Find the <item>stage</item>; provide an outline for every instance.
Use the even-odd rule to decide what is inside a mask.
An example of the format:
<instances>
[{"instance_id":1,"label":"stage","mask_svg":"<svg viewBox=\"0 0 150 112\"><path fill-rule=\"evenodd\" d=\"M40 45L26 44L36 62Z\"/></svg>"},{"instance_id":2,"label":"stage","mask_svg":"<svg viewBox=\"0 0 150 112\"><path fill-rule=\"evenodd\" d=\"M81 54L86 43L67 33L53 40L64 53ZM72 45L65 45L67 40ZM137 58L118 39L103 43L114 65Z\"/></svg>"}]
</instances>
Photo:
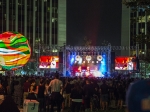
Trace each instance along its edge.
<instances>
[{"instance_id":1,"label":"stage","mask_svg":"<svg viewBox=\"0 0 150 112\"><path fill-rule=\"evenodd\" d=\"M79 46L70 47L66 47L66 50L64 56L64 74L66 74L66 76L70 76L72 77L76 76L85 77L104 77L104 76L109 74L110 73L111 59L111 49L109 45L107 46L98 47L94 46L85 46L77 47Z\"/></svg>"}]
</instances>

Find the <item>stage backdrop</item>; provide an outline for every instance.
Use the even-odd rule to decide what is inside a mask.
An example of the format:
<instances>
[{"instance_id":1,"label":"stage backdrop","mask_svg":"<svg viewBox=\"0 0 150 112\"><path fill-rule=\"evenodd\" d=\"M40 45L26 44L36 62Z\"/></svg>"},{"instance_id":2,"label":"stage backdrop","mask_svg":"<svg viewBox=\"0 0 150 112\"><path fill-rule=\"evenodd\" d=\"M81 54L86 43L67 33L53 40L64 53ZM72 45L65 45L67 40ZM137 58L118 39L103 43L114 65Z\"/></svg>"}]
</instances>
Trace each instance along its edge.
<instances>
[{"instance_id":1,"label":"stage backdrop","mask_svg":"<svg viewBox=\"0 0 150 112\"><path fill-rule=\"evenodd\" d=\"M136 70L136 63L137 65L136 61L136 57L116 57L115 60L115 70Z\"/></svg>"},{"instance_id":2,"label":"stage backdrop","mask_svg":"<svg viewBox=\"0 0 150 112\"><path fill-rule=\"evenodd\" d=\"M48 69L48 68L51 69L57 69L59 66L59 56L41 56L39 60L39 68Z\"/></svg>"},{"instance_id":3,"label":"stage backdrop","mask_svg":"<svg viewBox=\"0 0 150 112\"><path fill-rule=\"evenodd\" d=\"M68 74L72 76L87 76L102 77L107 73L107 56L106 54L96 55L80 55L72 54L68 57L67 68L68 66L67 73Z\"/></svg>"}]
</instances>

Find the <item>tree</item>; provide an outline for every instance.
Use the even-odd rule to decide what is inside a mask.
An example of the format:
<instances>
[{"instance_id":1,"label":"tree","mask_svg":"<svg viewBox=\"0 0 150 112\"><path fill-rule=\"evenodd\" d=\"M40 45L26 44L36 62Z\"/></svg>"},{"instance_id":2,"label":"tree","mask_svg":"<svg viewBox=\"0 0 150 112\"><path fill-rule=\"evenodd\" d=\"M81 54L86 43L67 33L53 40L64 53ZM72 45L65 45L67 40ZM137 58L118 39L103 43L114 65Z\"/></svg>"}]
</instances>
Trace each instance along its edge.
<instances>
[{"instance_id":1,"label":"tree","mask_svg":"<svg viewBox=\"0 0 150 112\"><path fill-rule=\"evenodd\" d=\"M133 8L137 7L141 7L145 6L143 7L148 6L150 5L150 0L123 0L123 4L125 4L128 8L131 7L135 7Z\"/></svg>"},{"instance_id":2,"label":"tree","mask_svg":"<svg viewBox=\"0 0 150 112\"><path fill-rule=\"evenodd\" d=\"M84 46L91 46L92 44L92 40L88 38L85 36L84 39L84 43L85 41Z\"/></svg>"},{"instance_id":3,"label":"tree","mask_svg":"<svg viewBox=\"0 0 150 112\"><path fill-rule=\"evenodd\" d=\"M37 62L28 62L27 64L23 66L23 70L28 74L34 74L37 69L37 66L38 68Z\"/></svg>"},{"instance_id":4,"label":"tree","mask_svg":"<svg viewBox=\"0 0 150 112\"><path fill-rule=\"evenodd\" d=\"M102 46L108 46L109 42L107 40L103 40L102 44L101 42Z\"/></svg>"}]
</instances>

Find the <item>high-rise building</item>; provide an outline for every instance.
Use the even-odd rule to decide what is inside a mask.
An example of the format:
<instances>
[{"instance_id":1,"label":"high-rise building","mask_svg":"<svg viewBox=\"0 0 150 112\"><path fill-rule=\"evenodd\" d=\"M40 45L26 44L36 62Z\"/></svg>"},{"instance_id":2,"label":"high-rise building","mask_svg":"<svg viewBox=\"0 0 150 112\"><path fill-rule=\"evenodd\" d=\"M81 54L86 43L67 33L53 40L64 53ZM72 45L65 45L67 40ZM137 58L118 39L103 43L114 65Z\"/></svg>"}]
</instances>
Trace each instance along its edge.
<instances>
[{"instance_id":1,"label":"high-rise building","mask_svg":"<svg viewBox=\"0 0 150 112\"><path fill-rule=\"evenodd\" d=\"M42 43L47 46L52 46L50 45L59 46L63 46L66 41L66 0L0 0L0 32L13 31L19 32L20 33L27 37L30 43L32 49L34 49L36 45L36 42Z\"/></svg>"},{"instance_id":2,"label":"high-rise building","mask_svg":"<svg viewBox=\"0 0 150 112\"><path fill-rule=\"evenodd\" d=\"M125 46L129 47L130 45L130 9L128 8L123 4L122 7L122 16L121 31L121 46ZM121 55L124 56L129 56L130 54L130 50L121 50Z\"/></svg>"},{"instance_id":3,"label":"high-rise building","mask_svg":"<svg viewBox=\"0 0 150 112\"><path fill-rule=\"evenodd\" d=\"M136 54L140 55L144 54L145 55L147 51L147 44L144 44L147 42L143 42L149 38L147 37L149 30L148 32L149 27L148 25L150 22L150 13L148 13L148 11L150 8L148 5L145 5L137 7L127 7L127 6L123 4L122 7L122 22L121 39L121 45L124 46L129 46L127 47L133 46L137 46L137 49L135 53L135 51L131 51L131 49L125 51L125 50L121 52L121 54L127 56Z\"/></svg>"}]
</instances>

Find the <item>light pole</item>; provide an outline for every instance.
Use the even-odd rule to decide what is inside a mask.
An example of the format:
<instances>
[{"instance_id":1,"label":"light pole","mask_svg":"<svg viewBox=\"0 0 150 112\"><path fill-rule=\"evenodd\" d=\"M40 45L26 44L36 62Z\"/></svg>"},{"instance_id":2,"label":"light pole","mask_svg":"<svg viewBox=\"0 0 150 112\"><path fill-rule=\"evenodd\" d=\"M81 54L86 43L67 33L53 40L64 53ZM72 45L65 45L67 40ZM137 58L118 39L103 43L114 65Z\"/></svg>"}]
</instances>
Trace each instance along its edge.
<instances>
[{"instance_id":1,"label":"light pole","mask_svg":"<svg viewBox=\"0 0 150 112\"><path fill-rule=\"evenodd\" d=\"M66 54L67 56L66 52L67 54L66 49L66 43L64 43L63 56L63 73L65 77L66 75Z\"/></svg>"},{"instance_id":2,"label":"light pole","mask_svg":"<svg viewBox=\"0 0 150 112\"><path fill-rule=\"evenodd\" d=\"M41 50L43 47L43 45L40 39L38 39L38 41L37 39L34 47L36 56L37 70L37 74L38 74L40 70L39 67L39 59L41 54Z\"/></svg>"},{"instance_id":3,"label":"light pole","mask_svg":"<svg viewBox=\"0 0 150 112\"><path fill-rule=\"evenodd\" d=\"M139 57L139 42L136 42L136 57L140 58Z\"/></svg>"}]
</instances>

